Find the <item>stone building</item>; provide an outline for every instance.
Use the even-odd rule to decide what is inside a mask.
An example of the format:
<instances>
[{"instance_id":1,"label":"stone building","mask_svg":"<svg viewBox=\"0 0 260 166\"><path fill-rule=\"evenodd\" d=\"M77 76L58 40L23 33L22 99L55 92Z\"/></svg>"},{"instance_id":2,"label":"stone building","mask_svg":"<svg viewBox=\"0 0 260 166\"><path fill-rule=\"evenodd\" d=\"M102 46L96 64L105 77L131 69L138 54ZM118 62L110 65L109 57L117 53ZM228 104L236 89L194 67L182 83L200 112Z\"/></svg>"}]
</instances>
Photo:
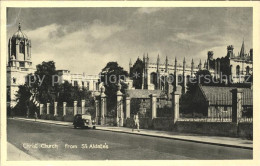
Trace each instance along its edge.
<instances>
[{"instance_id":1,"label":"stone building","mask_svg":"<svg viewBox=\"0 0 260 166\"><path fill-rule=\"evenodd\" d=\"M223 78L221 79L225 79L221 76L225 75L229 77L227 81L225 82L234 83L244 83L248 82L247 77L253 75L253 49L250 49L249 53L247 53L246 54L244 41L243 41L240 52L239 51L237 55L233 52L234 48L232 45L227 46L227 54L225 57L214 59L213 57L213 53L212 51L208 52L207 69L210 70L214 70L214 77L218 79Z\"/></svg>"},{"instance_id":2,"label":"stone building","mask_svg":"<svg viewBox=\"0 0 260 166\"><path fill-rule=\"evenodd\" d=\"M207 58L203 66L200 59L200 64L195 65L193 59L189 65L186 61L184 57L182 64L178 63L177 59L175 58L174 64L171 64L167 57L162 63L159 54L156 63L150 62L149 59L148 54L143 56L143 66L142 89L155 90L162 90L168 93L168 94L172 92L172 89L178 85L182 85L182 92L185 93L187 88L186 86L188 82L189 78L194 77L196 72L200 70L208 70L215 79L218 80L222 78L221 82L230 83L243 83L247 81L248 76L252 75L253 69L253 49L250 49L250 53L245 53L245 46L243 41L240 53L239 52L236 56L233 52L234 47L231 45L227 47L227 55L224 57L215 59L213 58L214 52L212 51L208 51ZM131 60L129 66L129 71L133 66ZM173 84L169 84L169 82L173 82Z\"/></svg>"},{"instance_id":3,"label":"stone building","mask_svg":"<svg viewBox=\"0 0 260 166\"><path fill-rule=\"evenodd\" d=\"M81 88L85 88L90 91L93 92L93 95L98 94L99 94L101 84L100 86L99 83L99 75L87 75L84 73L80 74L72 73L68 70L57 70L59 77L59 82L61 83L65 83L63 82L67 81L73 85L73 86L77 86Z\"/></svg>"},{"instance_id":4,"label":"stone building","mask_svg":"<svg viewBox=\"0 0 260 166\"><path fill-rule=\"evenodd\" d=\"M7 106L11 106L11 107L15 106L16 102L15 99L15 95L18 90L18 86L24 84L26 80L26 75L34 73L35 69L32 65L31 56L31 42L27 36L23 33L21 29L21 25L19 24L17 32L13 34L13 35L10 39L9 37L8 46L8 54L7 75Z\"/></svg>"}]
</instances>

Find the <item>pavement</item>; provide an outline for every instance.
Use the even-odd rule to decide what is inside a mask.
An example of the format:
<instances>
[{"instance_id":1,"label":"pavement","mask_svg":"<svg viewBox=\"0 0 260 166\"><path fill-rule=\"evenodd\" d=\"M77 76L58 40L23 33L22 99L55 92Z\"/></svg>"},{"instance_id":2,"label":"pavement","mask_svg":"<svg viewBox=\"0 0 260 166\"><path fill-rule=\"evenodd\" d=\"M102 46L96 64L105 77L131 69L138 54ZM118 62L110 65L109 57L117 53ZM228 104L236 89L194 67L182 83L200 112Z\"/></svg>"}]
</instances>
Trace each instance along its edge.
<instances>
[{"instance_id":1,"label":"pavement","mask_svg":"<svg viewBox=\"0 0 260 166\"><path fill-rule=\"evenodd\" d=\"M16 160L23 160L27 161L30 160L36 160L35 158L27 154L13 145L11 143L7 142L7 150L8 156L7 160L11 161Z\"/></svg>"},{"instance_id":2,"label":"pavement","mask_svg":"<svg viewBox=\"0 0 260 166\"><path fill-rule=\"evenodd\" d=\"M169 131L147 130L149 129L140 129L140 133L136 130L133 132L131 128L122 127L104 126L96 126L96 130L100 130L114 132L124 133L138 135L154 137L158 137L167 139L171 139L184 141L201 143L222 146L238 148L249 149L253 150L253 141L240 138L227 137L215 136L208 136L196 134L186 133L180 133ZM71 126L72 128L72 122L67 122L61 121L49 120L37 119L36 121L39 123L46 123L50 124L66 126ZM22 120L27 121L35 121L35 119L24 118L18 117L14 117L14 119Z\"/></svg>"}]
</instances>

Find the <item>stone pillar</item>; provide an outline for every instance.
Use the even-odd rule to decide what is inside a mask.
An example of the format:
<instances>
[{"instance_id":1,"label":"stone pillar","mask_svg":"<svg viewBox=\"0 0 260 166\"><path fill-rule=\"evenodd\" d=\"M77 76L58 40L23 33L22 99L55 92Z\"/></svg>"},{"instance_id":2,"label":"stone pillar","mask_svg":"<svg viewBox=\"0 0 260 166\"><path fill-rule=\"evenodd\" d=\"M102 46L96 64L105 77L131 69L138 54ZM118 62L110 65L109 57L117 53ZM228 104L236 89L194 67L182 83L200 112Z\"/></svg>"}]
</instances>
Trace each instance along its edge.
<instances>
[{"instance_id":1,"label":"stone pillar","mask_svg":"<svg viewBox=\"0 0 260 166\"><path fill-rule=\"evenodd\" d=\"M75 116L77 113L77 101L74 101L74 105L73 110Z\"/></svg>"},{"instance_id":2,"label":"stone pillar","mask_svg":"<svg viewBox=\"0 0 260 166\"><path fill-rule=\"evenodd\" d=\"M55 116L59 115L57 113L57 106L58 102L54 102L54 116Z\"/></svg>"},{"instance_id":3,"label":"stone pillar","mask_svg":"<svg viewBox=\"0 0 260 166\"><path fill-rule=\"evenodd\" d=\"M40 115L42 115L43 114L43 110L44 104L40 104Z\"/></svg>"},{"instance_id":4,"label":"stone pillar","mask_svg":"<svg viewBox=\"0 0 260 166\"><path fill-rule=\"evenodd\" d=\"M96 112L95 115L96 123L98 123L99 111L99 102L96 98L95 101L95 108Z\"/></svg>"},{"instance_id":5,"label":"stone pillar","mask_svg":"<svg viewBox=\"0 0 260 166\"><path fill-rule=\"evenodd\" d=\"M117 97L117 115L116 119L118 128L119 126L123 126L123 110L122 95L123 95L120 90L121 90L121 86L119 82L118 86Z\"/></svg>"},{"instance_id":6,"label":"stone pillar","mask_svg":"<svg viewBox=\"0 0 260 166\"><path fill-rule=\"evenodd\" d=\"M102 96L101 99L101 110L100 121L101 125L104 125L105 121L105 96L104 99Z\"/></svg>"},{"instance_id":7,"label":"stone pillar","mask_svg":"<svg viewBox=\"0 0 260 166\"><path fill-rule=\"evenodd\" d=\"M152 115L152 119L156 118L157 116L157 109L156 111L157 107L157 103L156 94L151 94L150 97L151 104L149 105L151 105Z\"/></svg>"},{"instance_id":8,"label":"stone pillar","mask_svg":"<svg viewBox=\"0 0 260 166\"><path fill-rule=\"evenodd\" d=\"M100 119L101 125L104 125L105 123L105 117L106 103L106 96L104 92L104 86L102 86L101 89L101 112Z\"/></svg>"},{"instance_id":9,"label":"stone pillar","mask_svg":"<svg viewBox=\"0 0 260 166\"><path fill-rule=\"evenodd\" d=\"M81 114L85 114L85 100L81 100Z\"/></svg>"},{"instance_id":10,"label":"stone pillar","mask_svg":"<svg viewBox=\"0 0 260 166\"><path fill-rule=\"evenodd\" d=\"M67 115L66 114L66 107L67 103L65 102L63 102L63 116Z\"/></svg>"},{"instance_id":11,"label":"stone pillar","mask_svg":"<svg viewBox=\"0 0 260 166\"><path fill-rule=\"evenodd\" d=\"M179 116L179 97L181 93L181 88L182 87L178 86L176 91L174 92L173 93L172 108L173 106L173 117L174 123L178 120Z\"/></svg>"},{"instance_id":12,"label":"stone pillar","mask_svg":"<svg viewBox=\"0 0 260 166\"><path fill-rule=\"evenodd\" d=\"M126 103L126 119L129 118L130 118L130 97L126 97L126 101L125 99Z\"/></svg>"},{"instance_id":13,"label":"stone pillar","mask_svg":"<svg viewBox=\"0 0 260 166\"><path fill-rule=\"evenodd\" d=\"M47 103L47 114L50 114L50 103Z\"/></svg>"},{"instance_id":14,"label":"stone pillar","mask_svg":"<svg viewBox=\"0 0 260 166\"><path fill-rule=\"evenodd\" d=\"M231 90L232 94L232 122L237 123L238 123L238 119L241 117L242 111L242 90L239 88L235 88L237 89L233 89Z\"/></svg>"}]
</instances>

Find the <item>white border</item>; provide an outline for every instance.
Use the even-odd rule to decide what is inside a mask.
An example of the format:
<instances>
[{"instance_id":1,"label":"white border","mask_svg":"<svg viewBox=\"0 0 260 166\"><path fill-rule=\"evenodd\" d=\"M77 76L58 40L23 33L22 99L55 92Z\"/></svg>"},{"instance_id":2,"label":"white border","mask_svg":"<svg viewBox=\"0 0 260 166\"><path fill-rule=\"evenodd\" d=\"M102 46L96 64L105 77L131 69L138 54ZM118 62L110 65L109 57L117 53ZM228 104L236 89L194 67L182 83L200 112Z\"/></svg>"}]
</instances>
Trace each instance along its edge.
<instances>
[{"instance_id":1,"label":"white border","mask_svg":"<svg viewBox=\"0 0 260 166\"><path fill-rule=\"evenodd\" d=\"M260 51L259 47L260 27L260 2L255 2L249 1L245 2L239 1L226 2L212 1L193 1L179 2L152 1L148 2L140 1L131 2L127 1L95 1L97 2L89 1L49 1L2 1L1 4L1 71L1 140L1 165L50 165L65 165L80 164L111 165L115 166L124 164L125 165L173 165L234 165L260 165L259 154L260 143L259 142L259 135L260 129L259 125L260 115L259 99L260 95L259 88L260 83L259 79L260 65L259 61ZM7 54L6 21L6 7L253 7L253 38L254 60L253 70L254 74L254 125L253 123L254 131L254 160L181 160L150 160L146 161L140 160L123 160L119 161L113 160L106 161L102 160L80 161L6 161L6 110L6 58Z\"/></svg>"}]
</instances>

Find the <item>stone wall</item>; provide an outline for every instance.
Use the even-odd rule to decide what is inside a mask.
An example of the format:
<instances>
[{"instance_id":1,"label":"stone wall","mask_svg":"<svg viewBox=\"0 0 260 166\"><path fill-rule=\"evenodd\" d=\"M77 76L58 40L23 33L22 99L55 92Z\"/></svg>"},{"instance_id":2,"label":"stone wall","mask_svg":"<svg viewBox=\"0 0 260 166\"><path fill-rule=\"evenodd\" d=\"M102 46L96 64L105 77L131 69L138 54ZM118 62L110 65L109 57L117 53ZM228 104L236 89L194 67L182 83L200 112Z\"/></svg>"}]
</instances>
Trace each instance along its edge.
<instances>
[{"instance_id":1,"label":"stone wall","mask_svg":"<svg viewBox=\"0 0 260 166\"><path fill-rule=\"evenodd\" d=\"M239 123L238 126L238 136L242 138L253 139L253 123Z\"/></svg>"},{"instance_id":2,"label":"stone wall","mask_svg":"<svg viewBox=\"0 0 260 166\"><path fill-rule=\"evenodd\" d=\"M173 131L187 133L192 133L208 135L223 136L236 137L237 135L237 131L238 127L236 123L224 122L187 122L177 121L175 125L174 126Z\"/></svg>"}]
</instances>

